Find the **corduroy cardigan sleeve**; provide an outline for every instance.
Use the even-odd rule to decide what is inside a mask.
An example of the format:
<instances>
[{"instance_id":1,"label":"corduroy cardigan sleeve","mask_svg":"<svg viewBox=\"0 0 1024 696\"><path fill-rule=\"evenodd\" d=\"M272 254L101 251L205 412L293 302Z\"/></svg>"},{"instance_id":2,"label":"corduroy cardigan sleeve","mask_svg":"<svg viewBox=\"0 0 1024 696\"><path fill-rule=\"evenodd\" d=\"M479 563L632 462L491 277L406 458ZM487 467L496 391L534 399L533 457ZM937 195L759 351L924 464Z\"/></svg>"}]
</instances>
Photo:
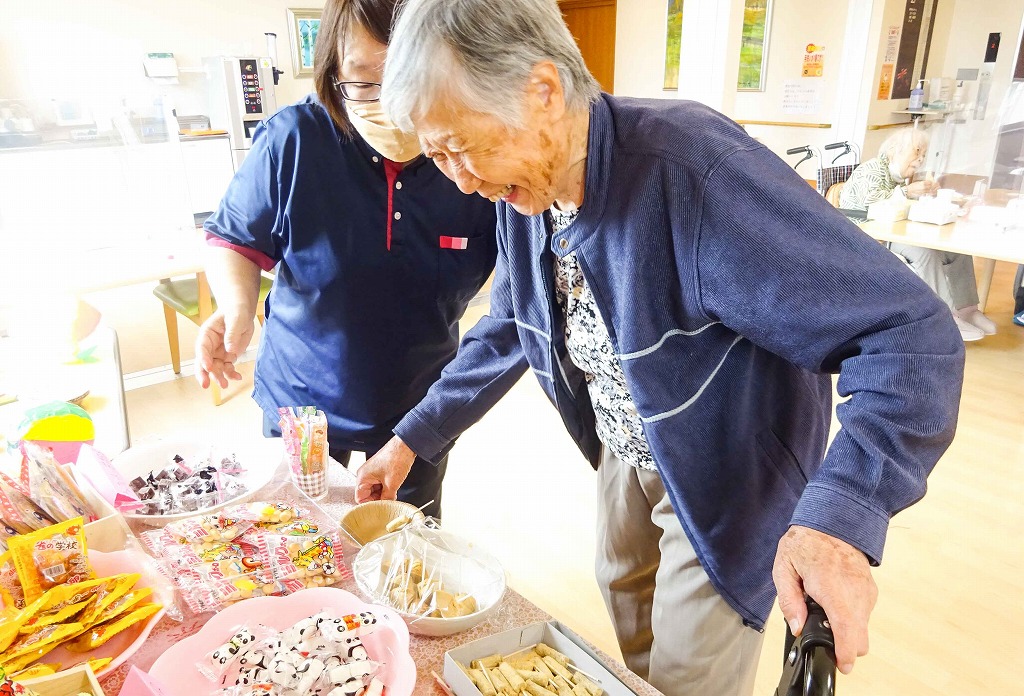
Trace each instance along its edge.
<instances>
[{"instance_id":1,"label":"corduroy cardigan sleeve","mask_svg":"<svg viewBox=\"0 0 1024 696\"><path fill-rule=\"evenodd\" d=\"M444 368L440 378L429 390L423 400L396 425L394 432L420 457L435 463L445 454L454 440L486 414L524 374L528 365L519 337L512 305L510 280L501 214L499 214L497 239L498 251L495 275L491 289L490 312L466 333L455 359Z\"/></svg>"},{"instance_id":2,"label":"corduroy cardigan sleeve","mask_svg":"<svg viewBox=\"0 0 1024 696\"><path fill-rule=\"evenodd\" d=\"M751 147L723 156L708 174L698 195L699 231L695 246L700 298L706 313L756 344L810 371L839 374L838 393L847 399L836 407L841 428L828 450L819 472L807 485L790 523L810 527L844 540L863 551L873 563L880 563L890 516L924 496L927 475L953 439L963 378L964 346L949 311L936 295L892 254L831 207L788 166L763 147Z\"/></svg>"}]
</instances>

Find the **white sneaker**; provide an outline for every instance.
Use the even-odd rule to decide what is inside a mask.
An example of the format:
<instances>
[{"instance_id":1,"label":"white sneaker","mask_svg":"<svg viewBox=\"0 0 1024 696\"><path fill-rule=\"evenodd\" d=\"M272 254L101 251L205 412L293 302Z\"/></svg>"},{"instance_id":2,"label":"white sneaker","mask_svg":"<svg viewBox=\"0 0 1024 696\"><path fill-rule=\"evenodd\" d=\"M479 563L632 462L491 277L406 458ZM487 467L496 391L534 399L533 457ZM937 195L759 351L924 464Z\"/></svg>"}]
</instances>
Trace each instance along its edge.
<instances>
[{"instance_id":1,"label":"white sneaker","mask_svg":"<svg viewBox=\"0 0 1024 696\"><path fill-rule=\"evenodd\" d=\"M955 315L953 317L959 330L963 341L966 342L976 341L984 338L985 334L983 330Z\"/></svg>"},{"instance_id":2,"label":"white sneaker","mask_svg":"<svg viewBox=\"0 0 1024 696\"><path fill-rule=\"evenodd\" d=\"M987 335L994 335L997 331L997 325L978 309L975 307L966 311L962 310L958 310L957 315L965 321L980 329Z\"/></svg>"}]
</instances>

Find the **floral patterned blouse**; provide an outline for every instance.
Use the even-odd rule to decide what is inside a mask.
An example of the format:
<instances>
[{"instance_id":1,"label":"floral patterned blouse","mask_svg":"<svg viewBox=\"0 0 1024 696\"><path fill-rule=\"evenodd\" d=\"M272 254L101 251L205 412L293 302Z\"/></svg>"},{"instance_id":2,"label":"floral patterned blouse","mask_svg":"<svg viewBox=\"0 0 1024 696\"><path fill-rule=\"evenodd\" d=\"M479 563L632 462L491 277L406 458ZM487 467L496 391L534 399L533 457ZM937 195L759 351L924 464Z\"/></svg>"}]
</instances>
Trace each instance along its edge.
<instances>
[{"instance_id":1,"label":"floral patterned blouse","mask_svg":"<svg viewBox=\"0 0 1024 696\"><path fill-rule=\"evenodd\" d=\"M561 258L556 258L554 271L556 299L566 316L565 332L567 349L572 362L585 373L589 392L596 418L597 433L603 444L624 462L637 468L654 471L656 466L643 432L640 418L627 387L621 364L613 348L608 331L574 253ZM553 207L550 212L553 230L557 234L569 226L578 214L578 210L565 212Z\"/></svg>"}]
</instances>

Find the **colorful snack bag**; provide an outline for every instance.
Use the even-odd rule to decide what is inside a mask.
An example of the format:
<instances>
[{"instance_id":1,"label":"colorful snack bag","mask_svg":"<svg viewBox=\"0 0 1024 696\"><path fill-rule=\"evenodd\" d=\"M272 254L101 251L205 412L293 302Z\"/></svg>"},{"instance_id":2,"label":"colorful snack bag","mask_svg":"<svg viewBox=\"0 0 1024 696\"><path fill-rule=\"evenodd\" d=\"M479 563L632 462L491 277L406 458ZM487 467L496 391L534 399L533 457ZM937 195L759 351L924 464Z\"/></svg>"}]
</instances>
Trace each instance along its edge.
<instances>
[{"instance_id":1,"label":"colorful snack bag","mask_svg":"<svg viewBox=\"0 0 1024 696\"><path fill-rule=\"evenodd\" d=\"M88 522L96 519L91 508L82 497L70 488L60 474L60 466L53 457L52 453L39 447L27 443L24 447L25 455L23 466L27 469L28 475L30 498L42 507L53 519L63 521L77 517L81 517Z\"/></svg>"},{"instance_id":2,"label":"colorful snack bag","mask_svg":"<svg viewBox=\"0 0 1024 696\"><path fill-rule=\"evenodd\" d=\"M281 503L254 502L231 507L223 512L224 516L265 524L273 524L288 523L306 514L304 510Z\"/></svg>"},{"instance_id":3,"label":"colorful snack bag","mask_svg":"<svg viewBox=\"0 0 1024 696\"><path fill-rule=\"evenodd\" d=\"M168 525L166 529L169 533L184 539L189 543L202 543L219 544L231 541L252 527L254 522L247 520L243 520L215 514L185 519Z\"/></svg>"},{"instance_id":4,"label":"colorful snack bag","mask_svg":"<svg viewBox=\"0 0 1024 696\"><path fill-rule=\"evenodd\" d=\"M5 666L10 662L15 662L19 658L35 654L44 648L52 649L62 642L82 632L86 628L80 623L68 623L64 624L44 626L33 633L23 636L12 644L4 653L0 660ZM32 661L42 656L38 654Z\"/></svg>"},{"instance_id":5,"label":"colorful snack bag","mask_svg":"<svg viewBox=\"0 0 1024 696\"><path fill-rule=\"evenodd\" d=\"M259 549L254 545L242 543L237 539L233 541L212 545L202 544L176 544L165 547L163 557L171 567L185 569L192 568L200 564L243 559L249 557L256 557Z\"/></svg>"},{"instance_id":6,"label":"colorful snack bag","mask_svg":"<svg viewBox=\"0 0 1024 696\"><path fill-rule=\"evenodd\" d=\"M0 474L0 514L6 522L20 534L24 534L41 529L57 522L25 494L18 490L6 476Z\"/></svg>"},{"instance_id":7,"label":"colorful snack bag","mask_svg":"<svg viewBox=\"0 0 1024 696\"><path fill-rule=\"evenodd\" d=\"M0 595L3 599L5 612L10 606L19 610L25 608L25 600L24 595L11 552L7 552L0 556Z\"/></svg>"},{"instance_id":8,"label":"colorful snack bag","mask_svg":"<svg viewBox=\"0 0 1024 696\"><path fill-rule=\"evenodd\" d=\"M12 538L9 542L10 549L24 593L26 602L33 602L47 590L58 585L82 582L91 579L94 575L88 563L86 542L82 518L77 518L25 535Z\"/></svg>"},{"instance_id":9,"label":"colorful snack bag","mask_svg":"<svg viewBox=\"0 0 1024 696\"><path fill-rule=\"evenodd\" d=\"M311 521L297 519L289 522L271 523L257 523L259 530L272 534L286 536L314 536L319 534L320 530L319 526L315 523Z\"/></svg>"},{"instance_id":10,"label":"colorful snack bag","mask_svg":"<svg viewBox=\"0 0 1024 696\"><path fill-rule=\"evenodd\" d=\"M274 578L279 580L300 579L317 575L332 576L339 572L341 557L341 551L334 534L303 537L265 534L260 537L260 551L267 566L271 568Z\"/></svg>"}]
</instances>

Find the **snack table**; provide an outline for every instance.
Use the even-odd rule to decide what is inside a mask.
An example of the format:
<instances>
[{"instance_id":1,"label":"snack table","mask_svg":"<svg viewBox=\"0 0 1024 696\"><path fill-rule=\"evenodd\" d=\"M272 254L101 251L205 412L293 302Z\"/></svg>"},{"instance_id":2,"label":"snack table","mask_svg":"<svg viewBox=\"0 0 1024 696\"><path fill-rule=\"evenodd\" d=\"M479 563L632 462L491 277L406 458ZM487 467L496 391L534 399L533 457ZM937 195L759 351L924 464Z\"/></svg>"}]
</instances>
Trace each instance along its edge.
<instances>
[{"instance_id":1,"label":"snack table","mask_svg":"<svg viewBox=\"0 0 1024 696\"><path fill-rule=\"evenodd\" d=\"M859 224L862 230L878 241L898 243L975 256L984 260L979 285L979 307L984 311L991 286L996 260L1016 263L1024 263L1024 235L1017 230L1003 230L994 226L962 220L942 226L910 221L886 222L871 220Z\"/></svg>"},{"instance_id":2,"label":"snack table","mask_svg":"<svg viewBox=\"0 0 1024 696\"><path fill-rule=\"evenodd\" d=\"M450 636L434 638L410 635L410 653L417 666L417 681L413 696L442 695L431 676L431 671L443 675L444 653L448 650L485 636L537 622L551 621L551 617L513 590L507 589L501 608L493 618L468 631ZM108 696L119 693L130 666L134 665L147 671L159 656L171 645L196 633L212 615L192 615L186 610L185 620L180 623L167 618L163 619L140 650L131 657L126 664L102 680L101 684ZM332 463L330 473L330 492L325 502L319 504L334 520L339 520L354 503L355 477L337 463ZM610 669L638 696L659 696L659 692L627 669L622 663L595 649L597 653ZM354 580L349 577L335 586L359 595ZM146 527L132 528L134 532L147 531ZM261 500L259 492L252 499Z\"/></svg>"}]
</instances>

